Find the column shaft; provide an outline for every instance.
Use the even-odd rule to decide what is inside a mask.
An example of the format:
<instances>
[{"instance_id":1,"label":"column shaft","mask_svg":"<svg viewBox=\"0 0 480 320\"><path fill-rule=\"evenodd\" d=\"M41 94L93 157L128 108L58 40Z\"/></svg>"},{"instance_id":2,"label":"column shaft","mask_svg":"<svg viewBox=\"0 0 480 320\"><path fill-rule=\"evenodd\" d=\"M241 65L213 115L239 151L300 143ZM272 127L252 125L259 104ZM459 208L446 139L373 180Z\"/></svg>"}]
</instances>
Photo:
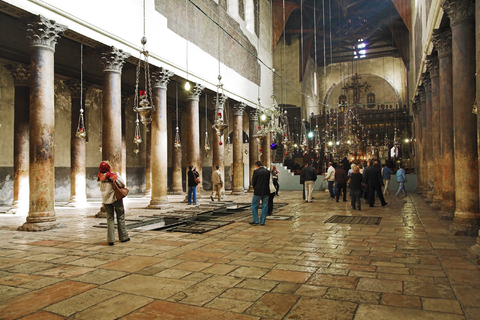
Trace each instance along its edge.
<instances>
[{"instance_id":1,"label":"column shaft","mask_svg":"<svg viewBox=\"0 0 480 320\"><path fill-rule=\"evenodd\" d=\"M150 125L147 125L146 138L146 188L144 198L151 198L152 179L151 168L151 161L152 153L151 155L152 145L152 124L148 124ZM166 135L165 138L166 140Z\"/></svg>"},{"instance_id":2,"label":"column shaft","mask_svg":"<svg viewBox=\"0 0 480 320\"><path fill-rule=\"evenodd\" d=\"M243 112L245 108L245 104L240 103L233 106L233 132L232 136L233 148L233 183L232 194L244 194L243 181Z\"/></svg>"},{"instance_id":3,"label":"column shaft","mask_svg":"<svg viewBox=\"0 0 480 320\"><path fill-rule=\"evenodd\" d=\"M434 188L434 164L433 151L432 132L433 128L432 103L432 99L431 82L430 75L427 71L422 77L422 80L424 83L426 95L426 121L424 145L425 152L424 152L426 164L426 179L428 190L426 194L426 201L430 203L433 202Z\"/></svg>"},{"instance_id":4,"label":"column shaft","mask_svg":"<svg viewBox=\"0 0 480 320\"><path fill-rule=\"evenodd\" d=\"M253 192L252 180L253 172L256 169L255 162L259 160L258 157L258 149L259 149L257 141L255 137L253 137L257 129L258 124L257 122L256 109L250 109L249 114L249 182L250 180L249 187L249 192Z\"/></svg>"},{"instance_id":5,"label":"column shaft","mask_svg":"<svg viewBox=\"0 0 480 320\"><path fill-rule=\"evenodd\" d=\"M271 141L271 133L269 132L263 137L262 144L262 154L261 159L262 164L268 168L270 168L271 164L271 151L270 147Z\"/></svg>"}]
</instances>

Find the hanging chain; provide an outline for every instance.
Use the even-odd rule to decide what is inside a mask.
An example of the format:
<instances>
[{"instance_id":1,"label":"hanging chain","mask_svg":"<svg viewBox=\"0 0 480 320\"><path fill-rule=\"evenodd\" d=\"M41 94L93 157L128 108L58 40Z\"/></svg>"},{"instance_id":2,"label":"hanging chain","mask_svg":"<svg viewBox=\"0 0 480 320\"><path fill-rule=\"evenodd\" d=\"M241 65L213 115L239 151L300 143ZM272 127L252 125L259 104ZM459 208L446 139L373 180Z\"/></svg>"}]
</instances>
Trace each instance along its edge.
<instances>
[{"instance_id":1,"label":"hanging chain","mask_svg":"<svg viewBox=\"0 0 480 320\"><path fill-rule=\"evenodd\" d=\"M178 129L178 82L176 82L176 129Z\"/></svg>"}]
</instances>

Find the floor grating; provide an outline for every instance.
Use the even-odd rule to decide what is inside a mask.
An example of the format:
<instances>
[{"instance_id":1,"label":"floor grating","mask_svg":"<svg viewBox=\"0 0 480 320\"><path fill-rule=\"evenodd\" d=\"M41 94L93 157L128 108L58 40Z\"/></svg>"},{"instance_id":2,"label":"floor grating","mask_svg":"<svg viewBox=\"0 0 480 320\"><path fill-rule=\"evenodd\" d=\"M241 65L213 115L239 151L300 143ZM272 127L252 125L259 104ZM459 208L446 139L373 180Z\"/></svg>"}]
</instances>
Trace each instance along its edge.
<instances>
[{"instance_id":1,"label":"floor grating","mask_svg":"<svg viewBox=\"0 0 480 320\"><path fill-rule=\"evenodd\" d=\"M371 225L379 225L382 219L382 217L363 216L350 216L334 215L328 219L323 222L326 223L348 224L352 224Z\"/></svg>"}]
</instances>

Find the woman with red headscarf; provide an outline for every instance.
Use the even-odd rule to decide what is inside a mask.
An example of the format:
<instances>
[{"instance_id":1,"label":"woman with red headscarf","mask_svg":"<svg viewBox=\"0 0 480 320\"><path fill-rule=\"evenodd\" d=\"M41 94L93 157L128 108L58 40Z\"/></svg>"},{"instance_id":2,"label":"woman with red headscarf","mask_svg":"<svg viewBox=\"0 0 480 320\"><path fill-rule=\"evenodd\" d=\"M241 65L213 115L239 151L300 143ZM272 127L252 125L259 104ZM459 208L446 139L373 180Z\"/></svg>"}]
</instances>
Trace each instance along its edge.
<instances>
[{"instance_id":1,"label":"woman with red headscarf","mask_svg":"<svg viewBox=\"0 0 480 320\"><path fill-rule=\"evenodd\" d=\"M130 241L125 225L125 216L123 203L122 199L116 199L114 190L113 183L117 183L121 187L125 187L125 183L122 177L117 173L112 173L110 165L104 160L99 167L99 172L97 176L97 180L102 196L102 201L107 213L107 241L110 246L113 246L115 241L114 224L114 211L116 212L117 216L118 233L120 242Z\"/></svg>"}]
</instances>

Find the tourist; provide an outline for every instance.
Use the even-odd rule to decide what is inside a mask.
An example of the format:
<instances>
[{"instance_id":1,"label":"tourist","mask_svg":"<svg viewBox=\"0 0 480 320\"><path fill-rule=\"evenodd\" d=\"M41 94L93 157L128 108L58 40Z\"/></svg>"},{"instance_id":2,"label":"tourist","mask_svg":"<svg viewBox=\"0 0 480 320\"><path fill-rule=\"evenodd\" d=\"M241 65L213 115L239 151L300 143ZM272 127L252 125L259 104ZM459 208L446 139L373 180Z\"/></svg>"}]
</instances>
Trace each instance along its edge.
<instances>
[{"instance_id":1,"label":"tourist","mask_svg":"<svg viewBox=\"0 0 480 320\"><path fill-rule=\"evenodd\" d=\"M324 181L328 181L328 188L330 195L329 201L334 199L334 194L333 187L335 180L335 170L332 165L332 162L329 162L328 165L328 169L326 174L324 178Z\"/></svg>"},{"instance_id":2,"label":"tourist","mask_svg":"<svg viewBox=\"0 0 480 320\"><path fill-rule=\"evenodd\" d=\"M386 165L383 166L382 172L384 187L383 193L384 195L391 194L388 192L388 188L391 177L391 174L393 174L393 171Z\"/></svg>"},{"instance_id":3,"label":"tourist","mask_svg":"<svg viewBox=\"0 0 480 320\"><path fill-rule=\"evenodd\" d=\"M378 163L373 167L373 160L370 160L370 167L364 171L364 176L363 180L365 185L368 190L368 202L370 207L374 207L375 197L375 193L376 191L381 203L382 207L388 204L385 202L381 188L383 185L383 178L381 175L381 169Z\"/></svg>"},{"instance_id":4,"label":"tourist","mask_svg":"<svg viewBox=\"0 0 480 320\"><path fill-rule=\"evenodd\" d=\"M192 196L193 198L193 204L196 205L197 203L197 186L199 182L198 178L199 174L197 170L196 172L196 166L194 169L193 165L189 165L189 171L187 172L187 176L188 196L188 205L192 205Z\"/></svg>"},{"instance_id":5,"label":"tourist","mask_svg":"<svg viewBox=\"0 0 480 320\"><path fill-rule=\"evenodd\" d=\"M399 188L396 194L397 198L402 190L404 193L404 197L408 196L405 188L405 184L407 181L406 175L405 172L404 167L402 164L400 168L397 172L396 175L396 180L399 184Z\"/></svg>"},{"instance_id":6,"label":"tourist","mask_svg":"<svg viewBox=\"0 0 480 320\"><path fill-rule=\"evenodd\" d=\"M305 186L306 196L306 200L307 204L312 202L312 198L314 186L314 184L317 178L317 175L315 170L312 165L314 164L311 161L308 166L303 169L301 173L301 177L303 175L304 184Z\"/></svg>"},{"instance_id":7,"label":"tourist","mask_svg":"<svg viewBox=\"0 0 480 320\"><path fill-rule=\"evenodd\" d=\"M221 200L221 190L223 186L222 172L220 171L220 167L218 164L215 171L212 174L212 183L213 189L212 187L211 201L214 201L214 194L216 193L218 201L220 202Z\"/></svg>"},{"instance_id":8,"label":"tourist","mask_svg":"<svg viewBox=\"0 0 480 320\"><path fill-rule=\"evenodd\" d=\"M350 176L350 182L349 186L350 190L351 202L352 209L355 210L361 211L362 186L362 182L363 178L359 171L359 167L355 166L351 175Z\"/></svg>"},{"instance_id":9,"label":"tourist","mask_svg":"<svg viewBox=\"0 0 480 320\"><path fill-rule=\"evenodd\" d=\"M270 174L269 187L270 191L268 203L268 208L267 215L269 216L273 214L273 200L277 193L277 190L274 184L274 174L273 169ZM275 166L272 167L275 168Z\"/></svg>"},{"instance_id":10,"label":"tourist","mask_svg":"<svg viewBox=\"0 0 480 320\"><path fill-rule=\"evenodd\" d=\"M271 171L272 175L273 183L275 187L276 190L275 195L278 196L279 196L278 192L279 188L279 182L278 184L279 178L279 173L275 165L273 165L272 172Z\"/></svg>"},{"instance_id":11,"label":"tourist","mask_svg":"<svg viewBox=\"0 0 480 320\"><path fill-rule=\"evenodd\" d=\"M303 176L300 172L300 184L302 185L303 193L303 200L307 199L306 198L305 192L304 175ZM308 163L305 163L303 166L301 173L304 169L308 167Z\"/></svg>"},{"instance_id":12,"label":"tourist","mask_svg":"<svg viewBox=\"0 0 480 320\"><path fill-rule=\"evenodd\" d=\"M343 170L344 165L345 164L341 163L338 168L335 172L335 181L337 184L336 202L339 202L339 197L341 192L343 191L343 201L345 202L347 201L346 196L346 191L347 175L344 169Z\"/></svg>"},{"instance_id":13,"label":"tourist","mask_svg":"<svg viewBox=\"0 0 480 320\"><path fill-rule=\"evenodd\" d=\"M113 183L117 183L118 186L122 188L125 187L125 182L121 176L117 173L112 173L110 165L104 161L99 165L99 172L97 176L97 182L100 188L103 206L104 206L107 213L107 241L110 246L113 246L115 241L115 234L114 211L116 212L117 220L118 234L120 242L130 241L125 224L125 212L122 199L116 199Z\"/></svg>"},{"instance_id":14,"label":"tourist","mask_svg":"<svg viewBox=\"0 0 480 320\"><path fill-rule=\"evenodd\" d=\"M251 208L252 208L253 221L249 223L252 225L259 225L258 210L260 199L262 202L262 208L260 220L260 225L265 225L265 222L268 210L268 204L270 192L269 182L270 180L270 172L264 167L260 161L255 162L256 169L253 173L252 178L252 185L254 190L254 194L252 198Z\"/></svg>"}]
</instances>

